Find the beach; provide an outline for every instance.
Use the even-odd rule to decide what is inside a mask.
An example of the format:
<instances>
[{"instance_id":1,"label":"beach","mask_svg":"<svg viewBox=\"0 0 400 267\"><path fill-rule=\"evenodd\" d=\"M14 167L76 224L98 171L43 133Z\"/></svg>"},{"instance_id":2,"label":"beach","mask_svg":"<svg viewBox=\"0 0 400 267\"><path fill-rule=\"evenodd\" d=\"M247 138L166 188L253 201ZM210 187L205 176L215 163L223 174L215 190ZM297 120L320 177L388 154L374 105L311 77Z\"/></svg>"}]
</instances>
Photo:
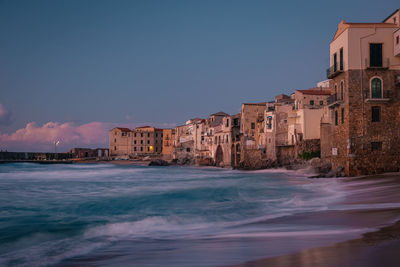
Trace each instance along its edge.
<instances>
[{"instance_id":1,"label":"beach","mask_svg":"<svg viewBox=\"0 0 400 267\"><path fill-rule=\"evenodd\" d=\"M244 266L248 267L269 266L324 266L328 267L333 266L399 266L400 260L400 182L400 173L389 173L385 174L352 178L341 178L342 182L348 185L348 189L352 190L353 194L348 196L342 204L349 205L355 205L355 210L339 211L331 211L325 214L324 218L315 220L311 215L301 216L293 220L308 220L308 224L317 221L325 221L322 223L343 223L367 227L377 227L377 229L364 233L358 238L336 243L331 245L307 249L295 253L246 262L238 265L231 265L237 267Z\"/></svg>"}]
</instances>

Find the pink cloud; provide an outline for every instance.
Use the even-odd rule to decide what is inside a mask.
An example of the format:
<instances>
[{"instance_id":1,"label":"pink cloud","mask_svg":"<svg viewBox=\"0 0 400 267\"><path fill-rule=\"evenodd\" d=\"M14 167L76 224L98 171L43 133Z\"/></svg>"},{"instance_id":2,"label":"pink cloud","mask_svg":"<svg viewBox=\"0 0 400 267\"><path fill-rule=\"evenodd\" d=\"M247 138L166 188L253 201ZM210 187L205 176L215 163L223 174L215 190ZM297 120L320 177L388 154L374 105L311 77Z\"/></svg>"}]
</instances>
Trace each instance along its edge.
<instances>
[{"instance_id":1,"label":"pink cloud","mask_svg":"<svg viewBox=\"0 0 400 267\"><path fill-rule=\"evenodd\" d=\"M130 128L132 129L138 126L147 125L153 125L152 123L121 124L101 122L92 122L80 125L70 122L61 123L59 122L48 122L41 126L34 122L30 122L23 128L19 129L12 133L8 134L0 134L0 150L17 151L41 151L54 152L54 142L59 140L60 144L57 148L57 152L66 152L75 147L87 147L91 148L104 147L108 147L109 141L109 130L117 126ZM175 127L176 123L164 123L154 125L156 127L165 128L170 128Z\"/></svg>"},{"instance_id":2,"label":"pink cloud","mask_svg":"<svg viewBox=\"0 0 400 267\"><path fill-rule=\"evenodd\" d=\"M54 142L59 139L60 145L57 151L67 151L73 147L108 147L108 136L109 130L114 126L110 123L98 122L92 122L85 124L79 125L69 122L64 123L54 122L49 122L39 127L35 122L30 122L23 128L19 129L15 132L10 134L0 134L0 149L11 151L54 151Z\"/></svg>"}]
</instances>

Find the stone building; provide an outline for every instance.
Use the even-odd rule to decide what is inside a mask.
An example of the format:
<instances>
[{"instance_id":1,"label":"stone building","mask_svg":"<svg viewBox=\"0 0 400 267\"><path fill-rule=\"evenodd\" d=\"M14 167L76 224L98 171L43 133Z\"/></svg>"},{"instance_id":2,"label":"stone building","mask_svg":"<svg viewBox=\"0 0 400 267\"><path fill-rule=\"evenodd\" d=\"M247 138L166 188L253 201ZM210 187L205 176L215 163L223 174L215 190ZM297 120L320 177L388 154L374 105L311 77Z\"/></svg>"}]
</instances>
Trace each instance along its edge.
<instances>
[{"instance_id":1,"label":"stone building","mask_svg":"<svg viewBox=\"0 0 400 267\"><path fill-rule=\"evenodd\" d=\"M131 156L132 150L132 132L130 129L126 128L116 127L117 128L113 128L110 132L109 142L109 150L110 156L122 156L128 158L130 154Z\"/></svg>"},{"instance_id":2,"label":"stone building","mask_svg":"<svg viewBox=\"0 0 400 267\"><path fill-rule=\"evenodd\" d=\"M304 90L296 90L293 95L293 99L295 100L295 109L312 108L320 108L327 104L327 99L328 97L331 93L329 89L324 89L316 87L317 88L313 88Z\"/></svg>"},{"instance_id":3,"label":"stone building","mask_svg":"<svg viewBox=\"0 0 400 267\"><path fill-rule=\"evenodd\" d=\"M321 87L313 88L305 90L296 90L291 96L289 101L289 96L283 95L276 96L274 103L268 103L265 113L265 133L266 143L265 150L267 164L288 164L296 160L305 153L307 154L318 155L320 148L320 124L323 113L323 107L326 106L330 91L325 89Z\"/></svg>"},{"instance_id":4,"label":"stone building","mask_svg":"<svg viewBox=\"0 0 400 267\"><path fill-rule=\"evenodd\" d=\"M174 143L175 137L175 130L173 129L163 129L163 138L162 155L165 160L171 160L173 157L174 147L175 141Z\"/></svg>"},{"instance_id":5,"label":"stone building","mask_svg":"<svg viewBox=\"0 0 400 267\"><path fill-rule=\"evenodd\" d=\"M163 147L163 129L160 129L149 126L142 126L144 127L139 127L132 131L132 155L146 155L161 154Z\"/></svg>"},{"instance_id":6,"label":"stone building","mask_svg":"<svg viewBox=\"0 0 400 267\"><path fill-rule=\"evenodd\" d=\"M324 115L321 124L321 153L323 158L331 161L333 169L343 167L346 175L351 176L388 171L398 171L400 164L400 104L400 33L400 10L398 9L382 22L374 23L350 23L341 21L330 45L330 67L327 72L328 79L332 79L331 86L331 95L328 99L328 106L324 111Z\"/></svg>"},{"instance_id":7,"label":"stone building","mask_svg":"<svg viewBox=\"0 0 400 267\"><path fill-rule=\"evenodd\" d=\"M240 119L240 137L241 139L240 144L241 150L240 154L241 156L239 165L244 168L256 168L261 167L261 162L265 156L265 145L264 122L264 114L267 107L267 102L262 102L260 103L243 103L241 108Z\"/></svg>"},{"instance_id":8,"label":"stone building","mask_svg":"<svg viewBox=\"0 0 400 267\"><path fill-rule=\"evenodd\" d=\"M111 157L120 157L128 159L128 158L136 156L155 155L162 153L163 145L163 131L164 130L148 126L140 127L133 130L126 128L117 127L112 129L110 132L110 140L109 153Z\"/></svg>"}]
</instances>

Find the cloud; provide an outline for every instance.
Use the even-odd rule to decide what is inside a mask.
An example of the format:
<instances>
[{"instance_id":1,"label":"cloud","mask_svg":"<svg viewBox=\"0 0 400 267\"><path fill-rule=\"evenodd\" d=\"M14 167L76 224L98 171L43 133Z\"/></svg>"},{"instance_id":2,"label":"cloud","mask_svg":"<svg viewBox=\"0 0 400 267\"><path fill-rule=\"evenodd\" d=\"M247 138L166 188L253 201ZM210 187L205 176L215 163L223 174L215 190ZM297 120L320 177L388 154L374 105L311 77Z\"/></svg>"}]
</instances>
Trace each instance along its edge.
<instances>
[{"instance_id":1,"label":"cloud","mask_svg":"<svg viewBox=\"0 0 400 267\"><path fill-rule=\"evenodd\" d=\"M54 142L59 140L61 144L57 147L57 151L62 152L66 152L75 147L86 147L91 148L104 147L108 147L109 143L109 130L117 126L122 127L126 127L132 129L139 126L146 125L154 125L155 127L166 128L170 128L175 127L176 123L167 123L157 124L147 123L121 124L102 122L94 122L78 125L72 122L67 122L63 123L57 122L48 122L41 126L34 122L30 122L23 128L19 129L12 133L8 134L0 134L0 150L17 151L23 151L28 152L33 151L54 152Z\"/></svg>"},{"instance_id":2,"label":"cloud","mask_svg":"<svg viewBox=\"0 0 400 267\"><path fill-rule=\"evenodd\" d=\"M41 126L38 125L34 122L30 122L23 128L19 129L13 133L9 134L0 134L0 149L11 151L54 151L54 142L59 139L60 143L60 146L57 151L67 151L73 147L108 147L108 134L113 125L111 123L97 122L92 122L85 124L79 125L69 122L64 123L54 122L49 122Z\"/></svg>"},{"instance_id":3,"label":"cloud","mask_svg":"<svg viewBox=\"0 0 400 267\"><path fill-rule=\"evenodd\" d=\"M11 112L9 112L1 103L0 105L0 126L3 125L10 125L12 122Z\"/></svg>"}]
</instances>

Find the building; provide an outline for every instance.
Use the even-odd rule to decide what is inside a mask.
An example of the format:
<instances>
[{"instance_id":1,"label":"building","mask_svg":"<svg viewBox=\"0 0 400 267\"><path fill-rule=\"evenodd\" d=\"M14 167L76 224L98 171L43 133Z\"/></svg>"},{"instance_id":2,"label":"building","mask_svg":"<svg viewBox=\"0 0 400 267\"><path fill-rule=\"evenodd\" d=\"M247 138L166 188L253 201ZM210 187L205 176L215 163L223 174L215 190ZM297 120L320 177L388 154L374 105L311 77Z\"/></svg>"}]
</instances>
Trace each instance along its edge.
<instances>
[{"instance_id":1,"label":"building","mask_svg":"<svg viewBox=\"0 0 400 267\"><path fill-rule=\"evenodd\" d=\"M131 130L127 128L116 127L111 130L110 129L109 146L109 150L110 156L121 156L126 157L128 158L132 153L132 138L133 134Z\"/></svg>"},{"instance_id":2,"label":"building","mask_svg":"<svg viewBox=\"0 0 400 267\"><path fill-rule=\"evenodd\" d=\"M175 130L173 129L163 129L163 138L162 155L164 159L169 160L173 158L174 146L175 134Z\"/></svg>"},{"instance_id":3,"label":"building","mask_svg":"<svg viewBox=\"0 0 400 267\"><path fill-rule=\"evenodd\" d=\"M244 168L256 168L261 167L262 161L265 157L265 145L264 122L265 111L267 108L267 102L262 102L260 103L243 103L241 108L240 117L240 139L241 137L240 146L241 150L240 155L240 161L239 165ZM287 98L284 99L287 101L292 101Z\"/></svg>"},{"instance_id":4,"label":"building","mask_svg":"<svg viewBox=\"0 0 400 267\"><path fill-rule=\"evenodd\" d=\"M132 130L128 128L123 128L119 127L113 128L110 132L110 140L109 153L111 157L121 157L126 159L137 156L158 155L162 154L163 146L163 129L160 129L149 126L142 126L144 127L139 127Z\"/></svg>"},{"instance_id":5,"label":"building","mask_svg":"<svg viewBox=\"0 0 400 267\"><path fill-rule=\"evenodd\" d=\"M145 126L141 127L134 128L136 129L132 131L132 147L131 151L134 156L141 155L148 155L161 154L163 149L163 129L156 128L149 126Z\"/></svg>"},{"instance_id":6,"label":"building","mask_svg":"<svg viewBox=\"0 0 400 267\"><path fill-rule=\"evenodd\" d=\"M72 148L69 152L73 158L107 158L109 154L109 149L105 148L98 148L94 149L86 148Z\"/></svg>"},{"instance_id":7,"label":"building","mask_svg":"<svg viewBox=\"0 0 400 267\"><path fill-rule=\"evenodd\" d=\"M331 94L328 99L328 107L325 109L321 124L321 153L323 158L332 162L333 169L343 168L346 175L351 176L389 171L398 171L400 166L400 115L400 14L400 10L398 9L382 22L374 23L352 23L341 21L330 45L330 67L327 71L327 76L331 81Z\"/></svg>"}]
</instances>

